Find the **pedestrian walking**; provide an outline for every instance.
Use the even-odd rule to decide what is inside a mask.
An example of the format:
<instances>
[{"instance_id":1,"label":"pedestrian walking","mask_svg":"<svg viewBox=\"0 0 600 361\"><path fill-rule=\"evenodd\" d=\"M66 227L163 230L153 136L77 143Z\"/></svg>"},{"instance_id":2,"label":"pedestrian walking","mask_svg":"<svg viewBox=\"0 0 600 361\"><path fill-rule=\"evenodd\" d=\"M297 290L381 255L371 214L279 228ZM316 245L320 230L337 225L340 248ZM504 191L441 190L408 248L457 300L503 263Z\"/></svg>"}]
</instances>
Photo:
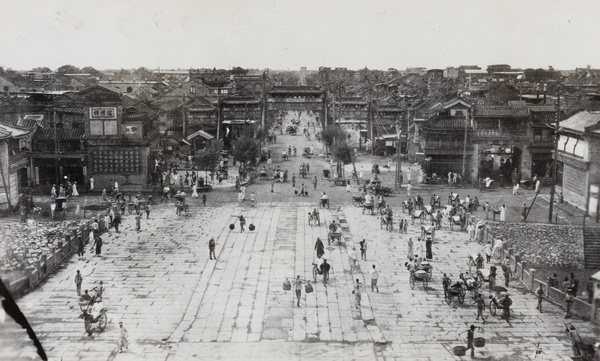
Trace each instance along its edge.
<instances>
[{"instance_id":1,"label":"pedestrian walking","mask_svg":"<svg viewBox=\"0 0 600 361\"><path fill-rule=\"evenodd\" d=\"M483 261L484 261L482 256L481 253L478 253L476 258L475 261L476 265L476 269L478 270L483 268Z\"/></svg>"},{"instance_id":2,"label":"pedestrian walking","mask_svg":"<svg viewBox=\"0 0 600 361\"><path fill-rule=\"evenodd\" d=\"M408 253L407 257L410 258L412 257L414 253L413 252L413 242L412 238L409 238L408 243Z\"/></svg>"},{"instance_id":3,"label":"pedestrian walking","mask_svg":"<svg viewBox=\"0 0 600 361\"><path fill-rule=\"evenodd\" d=\"M492 252L492 248L491 241L488 241L484 248L484 252L486 256L486 262L489 263L491 262Z\"/></svg>"},{"instance_id":4,"label":"pedestrian walking","mask_svg":"<svg viewBox=\"0 0 600 361\"><path fill-rule=\"evenodd\" d=\"M544 296L546 296L546 295L543 289L542 284L539 284L538 287L535 292L537 297L537 305L536 309L538 309L541 314L542 312L542 301Z\"/></svg>"},{"instance_id":5,"label":"pedestrian walking","mask_svg":"<svg viewBox=\"0 0 600 361\"><path fill-rule=\"evenodd\" d=\"M349 256L350 259L351 271L357 270L358 272L358 259L356 249L354 246L353 249Z\"/></svg>"},{"instance_id":6,"label":"pedestrian walking","mask_svg":"<svg viewBox=\"0 0 600 361\"><path fill-rule=\"evenodd\" d=\"M433 259L432 248L432 241L431 237L428 237L425 243L426 243L426 258L427 260L431 260Z\"/></svg>"},{"instance_id":7,"label":"pedestrian walking","mask_svg":"<svg viewBox=\"0 0 600 361\"><path fill-rule=\"evenodd\" d=\"M274 193L275 177L274 175L271 182L271 193Z\"/></svg>"},{"instance_id":8,"label":"pedestrian walking","mask_svg":"<svg viewBox=\"0 0 600 361\"><path fill-rule=\"evenodd\" d=\"M197 192L197 185L194 183L192 186L192 193L191 197L194 198L198 198L199 196Z\"/></svg>"},{"instance_id":9,"label":"pedestrian walking","mask_svg":"<svg viewBox=\"0 0 600 361\"><path fill-rule=\"evenodd\" d=\"M467 331L467 346L466 350L471 350L471 358L475 358L474 343L474 333L475 331L478 327L471 325Z\"/></svg>"},{"instance_id":10,"label":"pedestrian walking","mask_svg":"<svg viewBox=\"0 0 600 361\"><path fill-rule=\"evenodd\" d=\"M241 204L242 204L243 200L243 194L241 190L238 193L238 203Z\"/></svg>"},{"instance_id":11,"label":"pedestrian walking","mask_svg":"<svg viewBox=\"0 0 600 361\"><path fill-rule=\"evenodd\" d=\"M367 260L366 258L367 246L366 239L364 239L360 242L361 259L365 261Z\"/></svg>"},{"instance_id":12,"label":"pedestrian walking","mask_svg":"<svg viewBox=\"0 0 600 361\"><path fill-rule=\"evenodd\" d=\"M315 191L317 188L317 182L318 184L317 176L315 176L313 180L313 185Z\"/></svg>"},{"instance_id":13,"label":"pedestrian walking","mask_svg":"<svg viewBox=\"0 0 600 361\"><path fill-rule=\"evenodd\" d=\"M302 283L306 283L306 281L301 279L300 280L300 275L297 275L297 277L295 281L295 290L297 301L297 307L300 307L300 301L302 290Z\"/></svg>"},{"instance_id":14,"label":"pedestrian walking","mask_svg":"<svg viewBox=\"0 0 600 361\"><path fill-rule=\"evenodd\" d=\"M128 337L128 332L124 326L123 327L123 322L119 322L119 337L117 341L118 349L119 349L119 353L122 353L124 348L128 349L129 344Z\"/></svg>"},{"instance_id":15,"label":"pedestrian walking","mask_svg":"<svg viewBox=\"0 0 600 361\"><path fill-rule=\"evenodd\" d=\"M493 266L490 266L489 276L488 278L489 286L490 292L495 285L495 282L497 270L496 266L492 265Z\"/></svg>"},{"instance_id":16,"label":"pedestrian walking","mask_svg":"<svg viewBox=\"0 0 600 361\"><path fill-rule=\"evenodd\" d=\"M520 187L518 182L515 182L513 186L513 195L518 195L518 192Z\"/></svg>"},{"instance_id":17,"label":"pedestrian walking","mask_svg":"<svg viewBox=\"0 0 600 361\"><path fill-rule=\"evenodd\" d=\"M525 203L524 202L523 207L521 214L521 222L525 222L525 218L527 214L527 204Z\"/></svg>"},{"instance_id":18,"label":"pedestrian walking","mask_svg":"<svg viewBox=\"0 0 600 361\"><path fill-rule=\"evenodd\" d=\"M505 264L502 265L503 274L505 281L505 287L507 287L508 288L511 275L512 275L512 272L509 265L505 263Z\"/></svg>"},{"instance_id":19,"label":"pedestrian walking","mask_svg":"<svg viewBox=\"0 0 600 361\"><path fill-rule=\"evenodd\" d=\"M77 293L78 296L82 295L81 294L81 289L83 278L79 270L76 271L75 281Z\"/></svg>"},{"instance_id":20,"label":"pedestrian walking","mask_svg":"<svg viewBox=\"0 0 600 361\"><path fill-rule=\"evenodd\" d=\"M503 314L502 318L509 322L510 316L510 308L512 305L512 300L509 296L508 293L503 299L501 304L502 304L504 314Z\"/></svg>"},{"instance_id":21,"label":"pedestrian walking","mask_svg":"<svg viewBox=\"0 0 600 361\"><path fill-rule=\"evenodd\" d=\"M590 277L587 284L586 289L588 297L588 302L589 304L593 304L594 294L594 283L592 279L592 277Z\"/></svg>"},{"instance_id":22,"label":"pedestrian walking","mask_svg":"<svg viewBox=\"0 0 600 361\"><path fill-rule=\"evenodd\" d=\"M122 222L120 213L118 211L115 215L115 216L112 223L117 233L121 233L119 231L119 226L121 223Z\"/></svg>"},{"instance_id":23,"label":"pedestrian walking","mask_svg":"<svg viewBox=\"0 0 600 361\"><path fill-rule=\"evenodd\" d=\"M102 191L102 201L104 202L108 202L107 194L106 189L107 188L103 188Z\"/></svg>"},{"instance_id":24,"label":"pedestrian walking","mask_svg":"<svg viewBox=\"0 0 600 361\"><path fill-rule=\"evenodd\" d=\"M136 222L136 231L141 231L141 215L137 214L135 218Z\"/></svg>"},{"instance_id":25,"label":"pedestrian walking","mask_svg":"<svg viewBox=\"0 0 600 361\"><path fill-rule=\"evenodd\" d=\"M288 146L288 153L287 153L291 158L292 154L292 150L291 146Z\"/></svg>"},{"instance_id":26,"label":"pedestrian walking","mask_svg":"<svg viewBox=\"0 0 600 361\"><path fill-rule=\"evenodd\" d=\"M294 157L298 156L297 155L297 149L294 145L293 148Z\"/></svg>"},{"instance_id":27,"label":"pedestrian walking","mask_svg":"<svg viewBox=\"0 0 600 361\"><path fill-rule=\"evenodd\" d=\"M371 276L371 290L373 293L376 288L377 292L378 293L379 293L378 282L379 275L379 271L377 270L375 265L372 265Z\"/></svg>"},{"instance_id":28,"label":"pedestrian walking","mask_svg":"<svg viewBox=\"0 0 600 361\"><path fill-rule=\"evenodd\" d=\"M506 206L503 204L500 209L500 220L501 222L505 222L506 220Z\"/></svg>"},{"instance_id":29,"label":"pedestrian walking","mask_svg":"<svg viewBox=\"0 0 600 361\"><path fill-rule=\"evenodd\" d=\"M485 310L485 302L482 296L483 295L479 293L475 301L475 303L477 306L477 315L476 320L479 320L479 317L481 317L483 323L485 324L485 319L483 314Z\"/></svg>"},{"instance_id":30,"label":"pedestrian walking","mask_svg":"<svg viewBox=\"0 0 600 361\"><path fill-rule=\"evenodd\" d=\"M102 241L101 237L99 235L95 235L94 237L94 241L92 245L92 247L95 247L95 254L96 256L100 256L101 255Z\"/></svg>"},{"instance_id":31,"label":"pedestrian walking","mask_svg":"<svg viewBox=\"0 0 600 361\"><path fill-rule=\"evenodd\" d=\"M295 187L296 179L296 177L294 173L292 175L292 187Z\"/></svg>"},{"instance_id":32,"label":"pedestrian walking","mask_svg":"<svg viewBox=\"0 0 600 361\"><path fill-rule=\"evenodd\" d=\"M215 249L216 243L213 237L209 241L209 256L210 260L215 259L213 260L217 260L215 252Z\"/></svg>"},{"instance_id":33,"label":"pedestrian walking","mask_svg":"<svg viewBox=\"0 0 600 361\"><path fill-rule=\"evenodd\" d=\"M206 206L206 202L207 198L206 194L203 194L202 196L202 200L203 206Z\"/></svg>"},{"instance_id":34,"label":"pedestrian walking","mask_svg":"<svg viewBox=\"0 0 600 361\"><path fill-rule=\"evenodd\" d=\"M315 248L317 258L321 258L324 254L324 245L320 238L317 238L317 240L315 244Z\"/></svg>"},{"instance_id":35,"label":"pedestrian walking","mask_svg":"<svg viewBox=\"0 0 600 361\"><path fill-rule=\"evenodd\" d=\"M255 202L256 198L254 192L252 192L250 198L251 203L251 207L255 207Z\"/></svg>"},{"instance_id":36,"label":"pedestrian walking","mask_svg":"<svg viewBox=\"0 0 600 361\"><path fill-rule=\"evenodd\" d=\"M148 220L149 218L149 217L151 210L150 206L147 202L145 206L145 210L147 217Z\"/></svg>"},{"instance_id":37,"label":"pedestrian walking","mask_svg":"<svg viewBox=\"0 0 600 361\"><path fill-rule=\"evenodd\" d=\"M467 225L467 229L469 240L470 241L472 241L474 237L475 232L475 228L473 224L471 223L469 223L468 227Z\"/></svg>"},{"instance_id":38,"label":"pedestrian walking","mask_svg":"<svg viewBox=\"0 0 600 361\"><path fill-rule=\"evenodd\" d=\"M83 258L84 260L84 245L83 238L80 236L78 236L78 259L82 260Z\"/></svg>"},{"instance_id":39,"label":"pedestrian walking","mask_svg":"<svg viewBox=\"0 0 600 361\"><path fill-rule=\"evenodd\" d=\"M406 235L407 232L408 224L408 220L405 220L404 222L404 226L403 231Z\"/></svg>"},{"instance_id":40,"label":"pedestrian walking","mask_svg":"<svg viewBox=\"0 0 600 361\"><path fill-rule=\"evenodd\" d=\"M244 229L246 222L246 221L244 217L242 216L244 215L240 215L239 217L240 225L240 233L246 232L245 231L245 227Z\"/></svg>"},{"instance_id":41,"label":"pedestrian walking","mask_svg":"<svg viewBox=\"0 0 600 361\"><path fill-rule=\"evenodd\" d=\"M89 182L89 188L90 192L94 190L94 178L92 177L90 177Z\"/></svg>"},{"instance_id":42,"label":"pedestrian walking","mask_svg":"<svg viewBox=\"0 0 600 361\"><path fill-rule=\"evenodd\" d=\"M79 196L79 194L77 188L77 183L78 182L74 181L71 187L71 192L72 196Z\"/></svg>"},{"instance_id":43,"label":"pedestrian walking","mask_svg":"<svg viewBox=\"0 0 600 361\"><path fill-rule=\"evenodd\" d=\"M556 273L554 273L553 276L548 277L548 287L551 288L557 288L559 287L558 278Z\"/></svg>"},{"instance_id":44,"label":"pedestrian walking","mask_svg":"<svg viewBox=\"0 0 600 361\"><path fill-rule=\"evenodd\" d=\"M362 286L359 279L357 277L356 281L353 292L352 292L355 296L355 306L358 310L361 305L361 288Z\"/></svg>"},{"instance_id":45,"label":"pedestrian walking","mask_svg":"<svg viewBox=\"0 0 600 361\"><path fill-rule=\"evenodd\" d=\"M269 157L267 161L268 169L271 170L272 168L272 159Z\"/></svg>"},{"instance_id":46,"label":"pedestrian walking","mask_svg":"<svg viewBox=\"0 0 600 361\"><path fill-rule=\"evenodd\" d=\"M489 218L489 214L491 207L489 203L489 202L486 201L486 204L484 205L484 209L486 216L486 218L484 219L488 220Z\"/></svg>"},{"instance_id":47,"label":"pedestrian walking","mask_svg":"<svg viewBox=\"0 0 600 361\"><path fill-rule=\"evenodd\" d=\"M572 294L570 293L566 293L565 299L566 309L566 314L565 319L570 318L572 317L571 313L572 305L574 301L574 298Z\"/></svg>"},{"instance_id":48,"label":"pedestrian walking","mask_svg":"<svg viewBox=\"0 0 600 361\"><path fill-rule=\"evenodd\" d=\"M412 186L409 182L406 187L406 191L407 197L410 197L411 195Z\"/></svg>"},{"instance_id":49,"label":"pedestrian walking","mask_svg":"<svg viewBox=\"0 0 600 361\"><path fill-rule=\"evenodd\" d=\"M306 165L307 174L311 173L310 172L310 166L307 162Z\"/></svg>"},{"instance_id":50,"label":"pedestrian walking","mask_svg":"<svg viewBox=\"0 0 600 361\"><path fill-rule=\"evenodd\" d=\"M57 197L57 193L56 186L54 183L51 190L51 198L53 199Z\"/></svg>"},{"instance_id":51,"label":"pedestrian walking","mask_svg":"<svg viewBox=\"0 0 600 361\"><path fill-rule=\"evenodd\" d=\"M579 282L577 278L575 278L574 273L570 273L570 281L571 285L570 286L572 295L575 297L577 297L578 291Z\"/></svg>"}]
</instances>

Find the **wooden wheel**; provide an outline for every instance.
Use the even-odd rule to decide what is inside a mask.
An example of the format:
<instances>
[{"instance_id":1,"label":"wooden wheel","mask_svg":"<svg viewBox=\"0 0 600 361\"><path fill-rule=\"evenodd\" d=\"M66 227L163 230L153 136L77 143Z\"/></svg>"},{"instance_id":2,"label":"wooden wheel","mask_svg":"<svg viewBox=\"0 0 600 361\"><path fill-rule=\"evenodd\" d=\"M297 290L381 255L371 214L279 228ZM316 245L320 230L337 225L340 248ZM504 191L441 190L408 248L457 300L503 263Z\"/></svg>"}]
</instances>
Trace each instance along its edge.
<instances>
[{"instance_id":1,"label":"wooden wheel","mask_svg":"<svg viewBox=\"0 0 600 361\"><path fill-rule=\"evenodd\" d=\"M458 299L460 304L463 304L464 302L465 296L464 289L461 289L460 293L458 295Z\"/></svg>"},{"instance_id":2,"label":"wooden wheel","mask_svg":"<svg viewBox=\"0 0 600 361\"><path fill-rule=\"evenodd\" d=\"M411 289L414 289L415 280L415 276L411 274L410 279L409 277L409 282Z\"/></svg>"},{"instance_id":3,"label":"wooden wheel","mask_svg":"<svg viewBox=\"0 0 600 361\"><path fill-rule=\"evenodd\" d=\"M105 313L101 314L98 321L99 325L99 328L102 330L104 330L106 326L107 322L107 317Z\"/></svg>"},{"instance_id":4,"label":"wooden wheel","mask_svg":"<svg viewBox=\"0 0 600 361\"><path fill-rule=\"evenodd\" d=\"M445 300L448 305L450 305L452 297L449 290L446 289L444 293Z\"/></svg>"},{"instance_id":5,"label":"wooden wheel","mask_svg":"<svg viewBox=\"0 0 600 361\"><path fill-rule=\"evenodd\" d=\"M496 306L493 300L491 302L490 300L489 307L490 313L492 316L496 316L497 311Z\"/></svg>"}]
</instances>

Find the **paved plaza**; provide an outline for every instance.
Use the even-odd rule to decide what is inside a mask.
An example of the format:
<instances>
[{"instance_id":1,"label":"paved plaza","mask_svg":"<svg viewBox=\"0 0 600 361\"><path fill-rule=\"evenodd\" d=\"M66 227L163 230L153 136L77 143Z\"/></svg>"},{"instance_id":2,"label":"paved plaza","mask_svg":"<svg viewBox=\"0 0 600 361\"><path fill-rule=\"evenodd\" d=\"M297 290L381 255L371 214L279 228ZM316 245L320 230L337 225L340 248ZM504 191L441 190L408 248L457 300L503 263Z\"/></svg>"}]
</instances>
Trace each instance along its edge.
<instances>
[{"instance_id":1,"label":"paved plaza","mask_svg":"<svg viewBox=\"0 0 600 361\"><path fill-rule=\"evenodd\" d=\"M189 199L191 216L177 216L173 203L156 205L149 219L142 219L142 232L136 232L134 216L124 216L121 233L111 232L102 236L105 242L101 257L93 257L88 247L85 262L74 257L36 290L17 301L52 360L297 360L457 360L471 358L453 356L452 347L466 344L466 330L471 323L484 328L475 335L486 338L486 347L476 349L476 358L491 360L532 360L538 342L546 360L570 360L572 355L570 343L564 331L564 310L546 302L543 315L536 310L536 299L513 279L509 288L514 302L510 323L486 313L486 324L475 320L476 308L469 296L462 305L454 299L450 305L445 302L441 279L445 272L455 281L466 268L467 255L482 251L482 245L468 241L466 233L450 230L446 225L437 234L433 249L433 278L426 289L418 282L411 291L406 268L408 238L415 240L415 252L424 255L424 250L416 240L420 235L420 224L408 226L408 234L381 230L379 215L363 215L361 209L351 205L351 195L342 187L333 187L319 177L317 191L310 188L308 197L294 196L291 184L277 184L272 194L269 182L259 181L247 189L257 194L257 207L235 202L235 189L223 187L210 193L206 208L199 199ZM87 336L80 315L74 281L76 269L83 273L83 289L90 289L103 280L105 287L104 304L108 309L108 325L104 332ZM291 280L297 275L311 281L315 241L318 236L325 241L325 257L333 266L327 287L320 278L309 295L302 291L300 307L296 307L294 291L285 291L282 286L286 278ZM1 360L35 360L27 335L13 323L5 322L0 329ZM307 214L317 206L318 194L323 189L330 194L331 209L320 209L320 226L309 225ZM362 239L368 240L367 261L360 261L360 270L351 271L349 255ZM120 320L128 330L131 346L125 353L117 353L118 324ZM343 242L327 243L327 225L333 220L342 222ZM273 152L288 144L295 144L300 150L306 142L299 137L281 136L278 144L272 146ZM598 335L598 327L574 318L571 322L586 336ZM369 271L374 264L380 271L379 292L371 292ZM361 304L357 309L352 292L355 278L364 284ZM241 213L257 230L241 232L235 216ZM324 160L311 159L311 178L328 166ZM406 217L398 206L404 195L388 197L395 210L395 218ZM306 158L296 157L289 162L274 162L294 170ZM216 260L209 260L208 239L216 238ZM448 193L444 187L422 190L417 186L414 191ZM381 176L393 186L392 172ZM499 200L507 195L496 193Z\"/></svg>"}]
</instances>

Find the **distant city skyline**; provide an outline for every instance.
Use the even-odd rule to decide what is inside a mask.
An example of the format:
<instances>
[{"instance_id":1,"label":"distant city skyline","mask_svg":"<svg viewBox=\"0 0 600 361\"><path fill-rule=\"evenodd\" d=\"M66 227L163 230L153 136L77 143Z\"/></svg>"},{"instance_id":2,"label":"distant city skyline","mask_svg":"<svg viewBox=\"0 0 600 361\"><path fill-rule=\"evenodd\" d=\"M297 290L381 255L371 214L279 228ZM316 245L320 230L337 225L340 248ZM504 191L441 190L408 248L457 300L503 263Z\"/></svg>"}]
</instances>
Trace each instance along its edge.
<instances>
[{"instance_id":1,"label":"distant city skyline","mask_svg":"<svg viewBox=\"0 0 600 361\"><path fill-rule=\"evenodd\" d=\"M410 67L443 68L450 66L508 64L515 68L553 68L563 70L587 66L600 67L600 44L592 39L597 30L596 18L600 11L600 1L580 0L576 6L566 2L547 0L481 2L473 0L445 1L406 1L310 0L297 1L175 0L86 1L68 0L0 0L0 10L4 15L0 28L0 66L17 70L27 70L37 67L48 67L53 70L67 64L79 67L91 66L99 70L145 67L149 69L230 68L235 67L281 70L298 70L305 65L310 71L322 67L344 67L353 70L365 68L386 70L391 67L400 70Z\"/></svg>"}]
</instances>

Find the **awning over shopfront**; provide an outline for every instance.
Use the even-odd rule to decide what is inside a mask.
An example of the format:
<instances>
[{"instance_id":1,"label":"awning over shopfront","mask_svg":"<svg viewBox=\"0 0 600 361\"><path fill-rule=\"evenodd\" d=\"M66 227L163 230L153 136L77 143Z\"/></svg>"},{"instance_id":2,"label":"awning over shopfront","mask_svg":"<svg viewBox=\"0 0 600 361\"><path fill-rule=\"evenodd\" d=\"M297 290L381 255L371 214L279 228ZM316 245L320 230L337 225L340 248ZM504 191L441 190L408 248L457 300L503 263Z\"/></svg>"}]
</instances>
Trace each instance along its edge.
<instances>
[{"instance_id":1,"label":"awning over shopfront","mask_svg":"<svg viewBox=\"0 0 600 361\"><path fill-rule=\"evenodd\" d=\"M224 120L222 123L226 125L237 125L252 124L256 123L256 120L251 120L247 119L249 120Z\"/></svg>"}]
</instances>

